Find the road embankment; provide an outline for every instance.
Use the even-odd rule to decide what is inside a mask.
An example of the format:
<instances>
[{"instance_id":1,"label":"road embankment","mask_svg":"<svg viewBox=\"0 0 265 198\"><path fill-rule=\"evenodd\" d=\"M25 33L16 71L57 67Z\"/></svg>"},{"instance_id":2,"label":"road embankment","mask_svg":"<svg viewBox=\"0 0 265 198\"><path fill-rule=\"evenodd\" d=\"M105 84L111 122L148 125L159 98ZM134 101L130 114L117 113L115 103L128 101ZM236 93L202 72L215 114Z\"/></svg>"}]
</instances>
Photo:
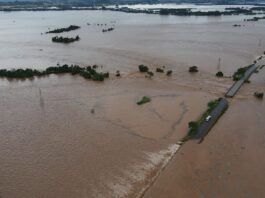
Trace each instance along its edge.
<instances>
[{"instance_id":1,"label":"road embankment","mask_svg":"<svg viewBox=\"0 0 265 198\"><path fill-rule=\"evenodd\" d=\"M247 80L248 80L251 75L258 67L258 65L257 64L253 64L245 73L243 77L239 80L235 82L225 95L225 97L227 97L231 98L235 96L235 95L241 87L245 82Z\"/></svg>"},{"instance_id":2,"label":"road embankment","mask_svg":"<svg viewBox=\"0 0 265 198\"><path fill-rule=\"evenodd\" d=\"M209 114L210 118L208 121L206 120L203 121L198 128L194 137L192 138L195 139L199 139L199 142L202 142L204 138L208 133L210 130L222 115L227 109L229 105L227 100L224 98L220 98L218 104Z\"/></svg>"}]
</instances>

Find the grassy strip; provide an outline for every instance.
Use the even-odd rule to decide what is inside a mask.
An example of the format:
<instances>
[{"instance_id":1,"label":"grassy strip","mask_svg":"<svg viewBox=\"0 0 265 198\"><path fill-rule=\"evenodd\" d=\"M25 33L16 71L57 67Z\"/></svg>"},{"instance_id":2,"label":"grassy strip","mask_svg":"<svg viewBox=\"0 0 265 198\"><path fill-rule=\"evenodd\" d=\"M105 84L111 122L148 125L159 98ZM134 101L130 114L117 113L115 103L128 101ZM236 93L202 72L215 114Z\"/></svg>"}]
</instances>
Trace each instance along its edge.
<instances>
[{"instance_id":1,"label":"grassy strip","mask_svg":"<svg viewBox=\"0 0 265 198\"><path fill-rule=\"evenodd\" d=\"M189 140L190 139L195 136L198 129L198 128L210 113L218 106L219 102L219 101L217 98L216 100L210 101L207 106L208 106L207 110L202 115L199 119L200 120L194 121L189 122L189 131L187 135L183 138L182 137L181 142L185 142Z\"/></svg>"},{"instance_id":2,"label":"grassy strip","mask_svg":"<svg viewBox=\"0 0 265 198\"><path fill-rule=\"evenodd\" d=\"M72 31L81 28L78 26L74 25L70 25L70 26L66 28L62 28L56 29L46 32L46 34L53 33L59 33Z\"/></svg>"},{"instance_id":3,"label":"grassy strip","mask_svg":"<svg viewBox=\"0 0 265 198\"><path fill-rule=\"evenodd\" d=\"M91 66L85 67L81 67L77 65L73 65L69 66L65 64L66 65L54 67L49 67L43 71L41 71L33 69L15 69L11 70L1 69L0 72L0 77L15 78L21 78L19 79L27 78L31 78L35 76L43 76L51 74L57 74L70 73L70 74L74 75L78 74L86 79L90 79L94 81L104 81L104 79L109 77L109 72L104 72L106 73L96 71L97 66L95 64L92 68Z\"/></svg>"},{"instance_id":4,"label":"grassy strip","mask_svg":"<svg viewBox=\"0 0 265 198\"><path fill-rule=\"evenodd\" d=\"M146 103L151 102L151 98L147 96L143 96L143 97L139 102L138 100L137 105L141 105Z\"/></svg>"}]
</instances>

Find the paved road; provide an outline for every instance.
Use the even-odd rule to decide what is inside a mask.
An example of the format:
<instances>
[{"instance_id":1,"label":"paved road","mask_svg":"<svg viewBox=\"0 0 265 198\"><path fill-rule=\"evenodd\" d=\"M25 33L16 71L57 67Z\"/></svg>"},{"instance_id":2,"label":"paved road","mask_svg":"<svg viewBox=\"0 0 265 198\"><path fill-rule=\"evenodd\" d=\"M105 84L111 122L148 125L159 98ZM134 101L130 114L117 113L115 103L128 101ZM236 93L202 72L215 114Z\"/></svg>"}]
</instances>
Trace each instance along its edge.
<instances>
[{"instance_id":1,"label":"paved road","mask_svg":"<svg viewBox=\"0 0 265 198\"><path fill-rule=\"evenodd\" d=\"M210 114L211 118L209 121L205 121L201 124L197 130L197 132L195 136L193 137L196 139L200 139L200 143L203 139L208 133L213 126L222 115L228 107L228 101L226 99L222 98L221 98L218 105L217 106Z\"/></svg>"},{"instance_id":2,"label":"paved road","mask_svg":"<svg viewBox=\"0 0 265 198\"><path fill-rule=\"evenodd\" d=\"M253 64L245 73L244 77L241 79L235 82L232 87L231 87L225 95L226 97L230 97L230 98L234 96L238 91L242 85L243 85L246 80L248 80L251 75L258 67L258 65L257 64Z\"/></svg>"},{"instance_id":3,"label":"paved road","mask_svg":"<svg viewBox=\"0 0 265 198\"><path fill-rule=\"evenodd\" d=\"M223 98L221 98L217 107L210 113L211 119L208 121L203 121L198 128L196 134L193 138L195 139L199 139L200 140L199 142L203 141L204 137L207 135L210 130L222 115L228 107L229 105L227 100ZM235 82L225 95L227 97L233 97L238 91L247 79L248 80L252 73L259 67L258 63L254 64L245 72L245 73L244 77L238 81Z\"/></svg>"}]
</instances>

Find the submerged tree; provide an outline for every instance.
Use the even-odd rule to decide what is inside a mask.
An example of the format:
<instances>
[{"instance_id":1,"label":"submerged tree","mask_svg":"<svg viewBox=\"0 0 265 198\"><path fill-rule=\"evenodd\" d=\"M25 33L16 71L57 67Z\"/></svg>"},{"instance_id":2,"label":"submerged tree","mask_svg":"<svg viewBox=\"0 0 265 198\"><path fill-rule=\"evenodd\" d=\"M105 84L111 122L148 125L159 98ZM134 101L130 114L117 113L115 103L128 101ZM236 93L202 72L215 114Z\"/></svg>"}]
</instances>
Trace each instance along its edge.
<instances>
[{"instance_id":1,"label":"submerged tree","mask_svg":"<svg viewBox=\"0 0 265 198\"><path fill-rule=\"evenodd\" d=\"M194 73L198 72L198 67L196 66L192 66L190 67L189 68L189 72Z\"/></svg>"},{"instance_id":2,"label":"submerged tree","mask_svg":"<svg viewBox=\"0 0 265 198\"><path fill-rule=\"evenodd\" d=\"M224 76L223 72L219 71L216 73L217 78L218 77L223 77Z\"/></svg>"},{"instance_id":3,"label":"submerged tree","mask_svg":"<svg viewBox=\"0 0 265 198\"><path fill-rule=\"evenodd\" d=\"M140 72L148 72L149 70L149 68L147 66L143 65L139 65L138 68Z\"/></svg>"}]
</instances>

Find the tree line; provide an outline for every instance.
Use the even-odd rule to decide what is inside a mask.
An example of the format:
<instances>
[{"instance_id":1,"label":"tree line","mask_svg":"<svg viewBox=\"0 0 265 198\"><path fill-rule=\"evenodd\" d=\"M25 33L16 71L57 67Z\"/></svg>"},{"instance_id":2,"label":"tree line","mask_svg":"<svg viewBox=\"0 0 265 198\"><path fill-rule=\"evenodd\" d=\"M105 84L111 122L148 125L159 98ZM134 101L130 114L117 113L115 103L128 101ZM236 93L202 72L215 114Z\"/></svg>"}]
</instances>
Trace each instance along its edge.
<instances>
[{"instance_id":1,"label":"tree line","mask_svg":"<svg viewBox=\"0 0 265 198\"><path fill-rule=\"evenodd\" d=\"M98 72L97 69L98 65L83 67L81 67L77 65L73 65L69 66L66 64L62 66L55 66L46 68L44 71L40 71L35 69L31 69L27 68L28 69L11 69L13 70L1 69L0 72L0 77L15 78L31 78L35 76L43 76L51 74L63 74L68 73L74 75L79 75L85 78L86 79L90 79L94 81L104 81L105 78L109 78L109 72Z\"/></svg>"},{"instance_id":2,"label":"tree line","mask_svg":"<svg viewBox=\"0 0 265 198\"><path fill-rule=\"evenodd\" d=\"M57 37L59 36L52 37L52 42L60 43L64 43L67 44L73 42L81 40L79 39L81 38L77 35L76 37L61 37L63 36Z\"/></svg>"},{"instance_id":3,"label":"tree line","mask_svg":"<svg viewBox=\"0 0 265 198\"><path fill-rule=\"evenodd\" d=\"M68 27L64 28L60 28L56 29L46 32L46 34L53 33L60 33L72 31L80 28L80 27L75 25L71 25Z\"/></svg>"}]
</instances>

